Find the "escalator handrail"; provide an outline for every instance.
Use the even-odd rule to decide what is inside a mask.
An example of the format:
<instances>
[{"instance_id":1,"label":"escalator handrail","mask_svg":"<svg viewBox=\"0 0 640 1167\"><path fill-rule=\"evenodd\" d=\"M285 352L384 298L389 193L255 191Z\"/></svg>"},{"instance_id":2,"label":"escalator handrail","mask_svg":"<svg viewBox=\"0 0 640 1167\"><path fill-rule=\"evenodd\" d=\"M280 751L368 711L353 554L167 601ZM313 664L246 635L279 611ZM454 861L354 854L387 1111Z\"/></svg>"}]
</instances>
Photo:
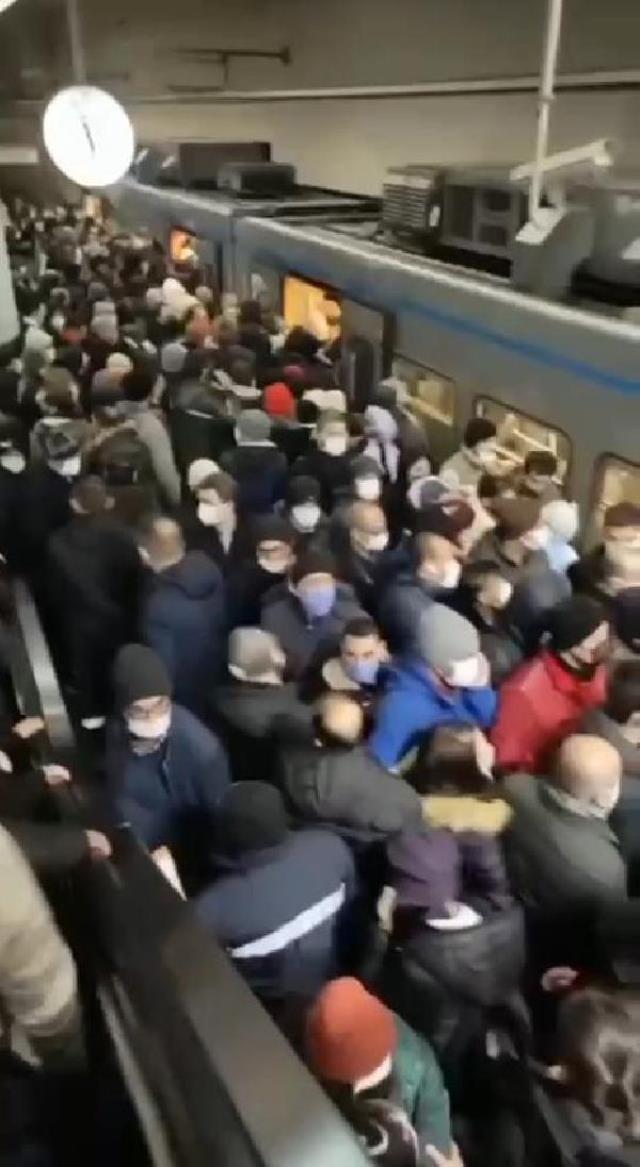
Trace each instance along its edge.
<instances>
[{"instance_id":1,"label":"escalator handrail","mask_svg":"<svg viewBox=\"0 0 640 1167\"><path fill-rule=\"evenodd\" d=\"M306 1167L363 1167L367 1160L356 1138L292 1050L223 951L199 925L189 907L168 884L146 852L125 828L114 836L114 862L89 865L82 875L91 933L100 940L102 967L110 981L110 1000L122 1006L120 1014L137 1063L159 1094L163 1116L170 1120L170 1135L181 1164L202 1167L214 1157L221 1167L297 1167L303 1160ZM42 715L48 730L52 727L56 753L73 754L75 740L36 607L26 585L19 581L15 591L22 650L21 701L25 715ZM82 814L82 797L64 801L64 817ZM29 680L30 660L35 663Z\"/></svg>"}]
</instances>

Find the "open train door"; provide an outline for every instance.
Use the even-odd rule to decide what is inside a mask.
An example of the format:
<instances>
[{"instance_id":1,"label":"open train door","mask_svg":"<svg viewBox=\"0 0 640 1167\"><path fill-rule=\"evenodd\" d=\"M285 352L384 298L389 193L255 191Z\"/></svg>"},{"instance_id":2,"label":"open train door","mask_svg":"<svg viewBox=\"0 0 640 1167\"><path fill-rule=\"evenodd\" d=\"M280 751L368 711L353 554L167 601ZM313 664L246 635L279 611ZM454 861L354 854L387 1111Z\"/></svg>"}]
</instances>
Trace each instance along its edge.
<instances>
[{"instance_id":1,"label":"open train door","mask_svg":"<svg viewBox=\"0 0 640 1167\"><path fill-rule=\"evenodd\" d=\"M387 374L389 355L392 350L392 319L384 313L347 299L341 299L342 312L341 321L342 343L342 380L350 407L355 412L363 412L380 380Z\"/></svg>"}]
</instances>

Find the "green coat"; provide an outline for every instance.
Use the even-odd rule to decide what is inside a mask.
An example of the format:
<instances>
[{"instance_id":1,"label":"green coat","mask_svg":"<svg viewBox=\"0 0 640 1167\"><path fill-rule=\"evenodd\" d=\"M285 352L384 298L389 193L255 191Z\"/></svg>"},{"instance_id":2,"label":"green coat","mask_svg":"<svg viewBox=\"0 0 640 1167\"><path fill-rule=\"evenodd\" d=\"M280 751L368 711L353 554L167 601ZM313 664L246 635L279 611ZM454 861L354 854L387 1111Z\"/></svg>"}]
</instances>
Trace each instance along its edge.
<instances>
[{"instance_id":1,"label":"green coat","mask_svg":"<svg viewBox=\"0 0 640 1167\"><path fill-rule=\"evenodd\" d=\"M445 1154L449 1153L452 1141L450 1118L449 1099L435 1054L426 1040L415 1033L412 1029L396 1016L399 1041L393 1061L393 1073L399 1088L402 1105L418 1136L422 1151L426 1145L432 1145Z\"/></svg>"}]
</instances>

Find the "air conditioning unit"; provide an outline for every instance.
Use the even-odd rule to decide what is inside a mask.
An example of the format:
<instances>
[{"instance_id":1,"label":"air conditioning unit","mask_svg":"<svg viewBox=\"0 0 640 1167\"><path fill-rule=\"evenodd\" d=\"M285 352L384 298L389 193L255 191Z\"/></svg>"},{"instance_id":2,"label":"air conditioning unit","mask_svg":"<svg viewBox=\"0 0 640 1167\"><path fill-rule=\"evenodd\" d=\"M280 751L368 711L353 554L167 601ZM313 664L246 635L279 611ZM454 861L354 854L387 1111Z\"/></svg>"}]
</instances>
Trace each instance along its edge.
<instances>
[{"instance_id":1,"label":"air conditioning unit","mask_svg":"<svg viewBox=\"0 0 640 1167\"><path fill-rule=\"evenodd\" d=\"M280 197L288 195L296 188L296 170L292 165L269 162L260 163L226 162L220 169L218 181L219 189L239 196L252 197Z\"/></svg>"}]
</instances>

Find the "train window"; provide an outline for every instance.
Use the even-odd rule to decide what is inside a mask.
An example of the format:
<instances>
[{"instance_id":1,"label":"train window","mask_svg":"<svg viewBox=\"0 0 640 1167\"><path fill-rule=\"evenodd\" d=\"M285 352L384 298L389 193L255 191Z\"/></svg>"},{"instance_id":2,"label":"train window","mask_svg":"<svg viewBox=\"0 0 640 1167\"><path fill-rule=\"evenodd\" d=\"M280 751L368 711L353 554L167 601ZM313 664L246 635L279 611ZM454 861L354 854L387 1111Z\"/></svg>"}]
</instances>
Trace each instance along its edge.
<instances>
[{"instance_id":1,"label":"train window","mask_svg":"<svg viewBox=\"0 0 640 1167\"><path fill-rule=\"evenodd\" d=\"M596 484L594 494L594 505L593 518L599 526L606 508L624 501L640 505L640 467L613 456L606 455L599 460L596 472Z\"/></svg>"},{"instance_id":2,"label":"train window","mask_svg":"<svg viewBox=\"0 0 640 1167\"><path fill-rule=\"evenodd\" d=\"M194 236L188 232L181 229L172 229L170 237L170 252L171 258L174 263L190 263L197 261L197 242Z\"/></svg>"},{"instance_id":3,"label":"train window","mask_svg":"<svg viewBox=\"0 0 640 1167\"><path fill-rule=\"evenodd\" d=\"M409 396L408 405L420 421L435 421L444 425L453 426L455 417L455 383L435 371L400 356L393 358L392 375L406 385Z\"/></svg>"},{"instance_id":4,"label":"train window","mask_svg":"<svg viewBox=\"0 0 640 1167\"><path fill-rule=\"evenodd\" d=\"M571 444L569 439L563 432L551 427L545 423L509 408L490 398L476 399L475 413L494 422L498 430L499 454L506 467L515 468L522 464L528 454L534 451L547 451L556 457L558 464L557 478L560 483L566 478L571 455Z\"/></svg>"},{"instance_id":5,"label":"train window","mask_svg":"<svg viewBox=\"0 0 640 1167\"><path fill-rule=\"evenodd\" d=\"M335 341L341 334L341 307L338 294L331 290L295 276L287 275L284 281L283 314L287 327L301 326L312 332L324 342Z\"/></svg>"}]
</instances>

